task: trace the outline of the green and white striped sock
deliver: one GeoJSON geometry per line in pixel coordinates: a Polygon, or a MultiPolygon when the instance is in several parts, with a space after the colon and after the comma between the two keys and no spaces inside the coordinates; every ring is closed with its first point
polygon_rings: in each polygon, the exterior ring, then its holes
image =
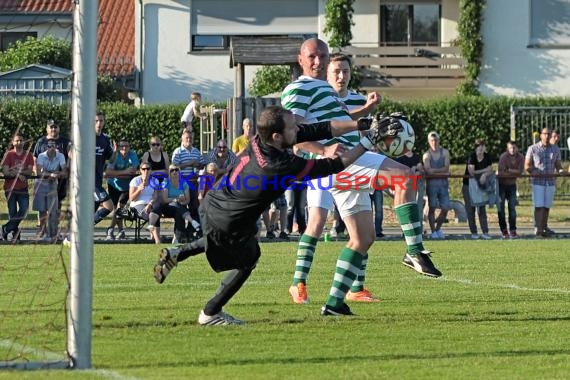
{"type": "Polygon", "coordinates": [[[334,278],[326,304],[331,307],[338,308],[342,306],[347,292],[356,278],[359,271],[363,256],[359,253],[346,247],[341,252],[337,261],[334,278]]]}
{"type": "Polygon", "coordinates": [[[404,235],[407,247],[407,252],[412,256],[417,254],[424,250],[423,242],[422,227],[419,216],[417,203],[413,202],[397,205],[394,209],[404,235]]]}
{"type": "Polygon", "coordinates": [[[314,253],[318,240],[318,238],[303,234],[299,241],[296,260],[294,277],[293,278],[293,285],[297,285],[299,283],[305,283],[309,273],[312,264],[314,253]]]}
{"type": "Polygon", "coordinates": [[[352,292],[358,292],[364,290],[365,276],[366,269],[368,261],[368,253],[366,253],[363,257],[360,265],[360,269],[355,280],[350,288],[351,293],[352,292]]]}

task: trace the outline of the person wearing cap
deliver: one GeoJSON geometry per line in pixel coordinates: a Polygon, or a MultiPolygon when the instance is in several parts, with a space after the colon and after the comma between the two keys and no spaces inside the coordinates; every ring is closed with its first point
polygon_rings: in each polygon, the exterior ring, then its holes
{"type": "MultiPolygon", "coordinates": [[[[64,157],[67,164],[69,164],[69,152],[72,144],[70,139],[61,135],[60,126],[57,120],[53,119],[47,120],[46,131],[46,135],[39,138],[36,143],[33,151],[34,163],[35,164],[40,153],[44,152],[48,150],[47,144],[49,138],[55,141],[57,151],[63,154],[64,157]]],[[[58,200],[60,207],[63,200],[67,195],[68,187],[67,175],[65,178],[60,178],[58,182],[58,200]]],[[[65,171],[69,171],[67,167],[65,171]]]]}
{"type": "Polygon", "coordinates": [[[440,146],[440,137],[437,132],[433,131],[428,134],[428,139],[429,149],[423,154],[423,164],[427,180],[427,186],[426,186],[428,201],[428,221],[431,231],[431,239],[444,239],[444,234],[441,227],[447,216],[450,206],[448,177],[450,173],[450,155],[448,150],[440,146]],[[441,211],[436,219],[435,212],[438,207],[441,211]]]}
{"type": "Polygon", "coordinates": [[[59,206],[57,189],[59,179],[63,178],[67,176],[67,166],[64,155],[57,150],[57,145],[55,139],[47,139],[47,146],[48,150],[39,154],[36,163],[37,177],[34,188],[34,196],[32,209],[39,212],[40,224],[37,235],[37,239],[42,238],[46,242],[55,242],[57,238],[59,214],[59,206]]]}

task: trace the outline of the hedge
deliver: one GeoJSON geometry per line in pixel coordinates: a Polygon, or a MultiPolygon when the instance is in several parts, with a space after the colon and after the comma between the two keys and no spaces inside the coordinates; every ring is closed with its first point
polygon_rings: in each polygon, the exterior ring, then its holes
{"type": "MultiPolygon", "coordinates": [[[[570,98],[518,98],[496,97],[457,97],[429,101],[399,102],[384,100],[379,109],[385,113],[400,111],[408,115],[417,135],[416,148],[420,153],[427,149],[427,134],[433,129],[441,135],[441,144],[450,150],[452,163],[464,163],[468,154],[473,151],[473,143],[476,138],[483,138],[487,143],[489,152],[495,157],[499,156],[510,136],[510,106],[570,106],[570,98]]],[[[122,103],[103,103],[98,106],[106,115],[106,132],[113,138],[126,138],[131,142],[131,146],[140,154],[148,150],[148,138],[157,133],[162,139],[165,150],[170,153],[180,144],[180,126],[179,119],[186,104],[150,105],[139,108],[122,103]]],[[[2,153],[6,150],[12,134],[20,127],[26,138],[34,142],[45,133],[45,121],[51,118],[60,119],[61,131],[64,135],[70,135],[70,108],[66,105],[53,105],[40,101],[30,100],[26,101],[0,101],[0,148],[2,153]]],[[[523,152],[527,147],[520,147],[523,152]]],[[[198,137],[195,132],[196,145],[198,137]]]]}

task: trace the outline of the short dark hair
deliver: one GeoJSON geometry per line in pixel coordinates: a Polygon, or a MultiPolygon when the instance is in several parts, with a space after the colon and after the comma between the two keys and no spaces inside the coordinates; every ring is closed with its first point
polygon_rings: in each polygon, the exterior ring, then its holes
{"type": "Polygon", "coordinates": [[[285,127],[284,115],[292,113],[288,110],[280,106],[269,106],[261,112],[257,121],[257,131],[260,137],[261,141],[265,143],[273,141],[272,137],[273,133],[278,133],[282,134],[285,127]]]}
{"type": "Polygon", "coordinates": [[[334,53],[330,55],[330,59],[329,63],[340,61],[340,62],[345,61],[351,66],[352,64],[351,58],[347,55],[342,53],[334,53]]]}

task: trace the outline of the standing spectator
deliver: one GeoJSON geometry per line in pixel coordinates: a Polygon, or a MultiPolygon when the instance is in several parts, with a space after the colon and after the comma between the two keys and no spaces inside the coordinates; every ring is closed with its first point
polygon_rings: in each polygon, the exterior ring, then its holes
{"type": "Polygon", "coordinates": [[[215,163],[217,167],[217,175],[223,175],[227,173],[229,168],[237,164],[238,158],[232,150],[228,149],[228,145],[224,139],[220,139],[217,143],[217,145],[207,153],[206,163],[215,163]]]}
{"type": "Polygon", "coordinates": [[[111,140],[103,131],[105,123],[105,116],[103,112],[97,112],[95,119],[96,147],[95,145],[95,192],[94,194],[96,211],[94,217],[94,224],[97,224],[113,211],[114,207],[113,203],[103,185],[103,179],[107,161],[112,157],[113,151],[111,140]]]}
{"type": "Polygon", "coordinates": [[[486,205],[474,206],[469,188],[469,179],[474,178],[479,186],[483,187],[486,185],[488,177],[493,174],[492,163],[491,157],[487,154],[485,142],[481,139],[475,139],[475,150],[468,158],[464,175],[462,190],[469,227],[471,234],[471,238],[474,240],[481,238],[485,240],[490,240],[486,209],[486,205]],[[480,227],[483,234],[479,237],[475,217],[476,212],[478,215],[480,227]]]}
{"type": "Polygon", "coordinates": [[[186,106],[182,116],[181,121],[183,128],[192,129],[192,122],[195,116],[202,117],[206,116],[200,112],[200,104],[202,100],[202,95],[198,92],[191,92],[191,99],[190,103],[186,106]]]}
{"type": "Polygon", "coordinates": [[[432,239],[444,239],[444,234],[441,227],[446,218],[450,208],[449,189],[449,185],[447,176],[450,174],[450,156],[448,150],[440,146],[440,137],[437,132],[433,131],[428,134],[429,150],[423,154],[423,165],[427,176],[438,176],[441,178],[428,178],[426,187],[428,200],[428,221],[430,226],[432,239]],[[435,210],[440,207],[440,212],[437,218],[435,218],[435,210]]]}
{"type": "Polygon", "coordinates": [[[251,120],[248,118],[244,118],[242,125],[243,132],[242,135],[235,139],[232,144],[232,150],[238,157],[243,152],[244,152],[253,136],[253,132],[251,124],[251,120]]]}
{"type": "MultiPolygon", "coordinates": [[[[560,135],[558,131],[554,129],[551,131],[550,144],[555,148],[553,149],[558,150],[558,154],[562,157],[558,143],[560,139],[560,135]]],[[[555,235],[555,231],[548,227],[548,221],[544,228],[545,231],[547,235],[553,236],[555,235]]],[[[535,234],[536,232],[536,224],[535,227],[535,234]]],[[[555,180],[556,182],[556,177],[555,180]]]]}
{"type": "Polygon", "coordinates": [[[190,186],[190,200],[188,207],[192,217],[195,220],[199,220],[198,209],[199,205],[198,198],[198,175],[200,170],[203,169],[206,163],[202,155],[198,149],[192,146],[192,130],[184,129],[181,136],[181,145],[173,151],[171,163],[180,168],[184,181],[188,181],[190,186]]]}
{"type": "Polygon", "coordinates": [[[426,184],[425,177],[425,171],[423,166],[421,157],[415,152],[409,151],[404,155],[394,159],[395,161],[400,163],[409,167],[411,171],[411,175],[419,176],[416,182],[417,189],[416,194],[416,201],[418,206],[419,218],[422,230],[423,232],[423,220],[424,200],[426,184]]]}
{"type": "Polygon", "coordinates": [[[517,177],[523,173],[524,167],[524,156],[518,152],[518,148],[514,140],[507,142],[507,150],[500,156],[498,166],[498,173],[499,177],[498,181],[500,202],[498,210],[498,214],[499,224],[503,239],[508,239],[510,234],[510,238],[514,239],[518,238],[516,222],[517,184],[517,177]],[[509,217],[508,218],[508,230],[505,215],[505,202],[507,200],[509,217]]]}
{"type": "Polygon", "coordinates": [[[32,209],[39,212],[40,220],[39,230],[37,236],[38,239],[43,237],[43,240],[47,242],[54,242],[57,238],[59,216],[58,197],[58,180],[67,176],[67,167],[64,155],[57,150],[57,146],[54,139],[48,139],[47,151],[40,153],[36,161],[37,178],[35,182],[34,197],[32,209]]]}
{"type": "Polygon", "coordinates": [[[284,193],[274,201],[272,203],[269,209],[269,225],[266,232],[266,237],[272,239],[276,237],[275,234],[278,228],[277,223],[277,219],[279,216],[279,228],[281,232],[278,237],[283,240],[289,240],[289,236],[285,230],[285,227],[287,223],[287,201],[284,193]]]}
{"type": "Polygon", "coordinates": [[[29,152],[24,150],[25,141],[22,133],[16,132],[12,138],[12,149],[7,151],[4,155],[1,164],[2,171],[4,176],[4,183],[3,187],[7,202],[8,214],[8,222],[1,227],[1,236],[3,240],[8,240],[8,234],[12,232],[12,240],[17,242],[20,238],[20,232],[19,228],[20,222],[26,217],[29,205],[28,177],[32,175],[34,161],[32,156],[29,152]]]}
{"type": "Polygon", "coordinates": [[[530,146],[526,152],[524,168],[531,175],[532,195],[534,210],[534,216],[536,228],[536,236],[542,238],[547,238],[553,236],[544,229],[546,228],[550,209],[552,207],[555,190],[555,179],[553,176],[556,172],[563,173],[559,148],[552,146],[550,142],[551,134],[550,128],[546,127],[541,130],[539,142],[530,146]]]}
{"type": "Polygon", "coordinates": [[[156,245],[161,243],[160,232],[160,201],[158,198],[158,191],[155,190],[156,186],[153,186],[150,182],[150,164],[143,162],[140,167],[141,174],[135,177],[130,181],[129,188],[129,196],[130,206],[136,210],[138,217],[148,222],[147,227],[156,245]]]}
{"type": "MultiPolygon", "coordinates": [[[[170,164],[170,160],[167,152],[165,152],[162,148],[161,140],[159,136],[155,135],[150,138],[149,143],[149,151],[145,152],[141,158],[141,162],[145,162],[150,164],[151,170],[151,174],[158,173],[156,172],[162,173],[161,176],[166,177],[168,174],[168,168],[170,164]]],[[[157,180],[161,177],[159,176],[157,180]]]]}
{"type": "MultiPolygon", "coordinates": [[[[307,185],[301,181],[294,182],[286,191],[285,195],[287,203],[287,221],[286,232],[290,235],[293,231],[293,224],[295,219],[297,225],[297,231],[301,237],[306,229],[306,213],[305,209],[307,204],[307,185]]],[[[296,155],[298,150],[294,148],[293,150],[296,155]]]]}
{"type": "Polygon", "coordinates": [[[110,226],[107,230],[107,236],[106,240],[115,240],[114,231],[114,227],[118,226],[119,232],[117,236],[118,239],[126,239],[123,223],[122,216],[116,214],[128,203],[129,189],[129,184],[131,180],[136,174],[140,163],[136,152],[130,150],[130,143],[124,138],[119,141],[118,149],[113,154],[107,166],[106,173],[108,178],[107,183],[108,192],[114,206],[114,214],[110,226]]]}
{"type": "Polygon", "coordinates": [[[384,238],[382,223],[383,225],[383,190],[374,190],[372,194],[370,194],[371,201],[374,213],[374,218],[375,234],[376,238],[384,238]]]}
{"type": "MultiPolygon", "coordinates": [[[[47,121],[46,131],[46,135],[38,139],[34,148],[33,153],[34,159],[36,160],[40,153],[47,151],[48,138],[49,139],[55,140],[56,146],[58,151],[63,154],[67,164],[69,165],[69,152],[71,148],[71,140],[66,137],[61,135],[59,123],[55,120],[51,119],[47,121]]],[[[63,200],[67,195],[68,187],[68,182],[67,177],[58,179],[58,199],[60,208],[63,200]]]]}

